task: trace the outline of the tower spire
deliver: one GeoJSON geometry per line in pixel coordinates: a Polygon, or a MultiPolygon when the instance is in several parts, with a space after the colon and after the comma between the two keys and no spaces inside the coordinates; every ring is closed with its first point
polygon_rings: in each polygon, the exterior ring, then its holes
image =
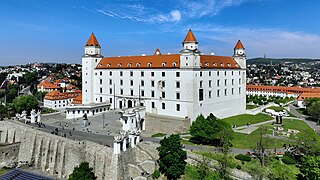
{"type": "Polygon", "coordinates": [[[84,46],[93,46],[100,47],[100,46],[97,39],[94,34],[93,32],[92,32],[88,40],[87,41],[86,45],[84,46]]]}
{"type": "Polygon", "coordinates": [[[197,41],[191,29],[190,28],[184,40],[184,42],[197,42],[197,41]]]}

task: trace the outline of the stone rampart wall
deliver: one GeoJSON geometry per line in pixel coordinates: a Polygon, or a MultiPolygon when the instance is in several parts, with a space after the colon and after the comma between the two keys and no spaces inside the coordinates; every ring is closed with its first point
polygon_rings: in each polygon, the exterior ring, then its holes
{"type": "Polygon", "coordinates": [[[180,118],[167,116],[159,115],[154,114],[146,113],[145,119],[146,125],[146,130],[149,131],[164,133],[168,134],[177,133],[182,133],[187,132],[190,126],[190,119],[180,118]]]}
{"type": "Polygon", "coordinates": [[[0,121],[1,141],[3,143],[8,143],[21,142],[20,147],[18,151],[17,160],[27,162],[43,171],[53,175],[57,175],[58,178],[66,178],[71,174],[75,166],[79,165],[83,161],[87,161],[94,170],[95,174],[99,180],[122,179],[118,177],[121,175],[120,170],[119,155],[113,155],[113,150],[112,148],[88,141],[76,141],[51,134],[47,133],[41,131],[16,122],[4,121],[0,121]]]}

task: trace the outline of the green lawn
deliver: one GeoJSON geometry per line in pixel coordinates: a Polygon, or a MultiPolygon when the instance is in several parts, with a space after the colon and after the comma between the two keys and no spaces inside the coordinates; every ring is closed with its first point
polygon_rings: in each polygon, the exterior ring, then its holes
{"type": "Polygon", "coordinates": [[[256,107],[260,107],[257,105],[246,105],[246,109],[248,110],[258,108],[256,107]]]}
{"type": "Polygon", "coordinates": [[[199,174],[194,166],[187,164],[186,168],[185,169],[185,176],[184,174],[181,178],[181,180],[195,180],[200,179],[199,176],[199,174]]]}
{"type": "Polygon", "coordinates": [[[167,134],[161,133],[157,133],[155,134],[154,134],[150,137],[163,137],[167,134]]]}
{"type": "Polygon", "coordinates": [[[4,174],[12,169],[0,169],[0,175],[4,174]]]}
{"type": "MultiPolygon", "coordinates": [[[[234,148],[241,148],[246,149],[251,147],[255,145],[255,144],[259,139],[259,129],[257,129],[257,130],[248,135],[246,134],[239,133],[235,132],[234,139],[230,142],[232,143],[234,148]]],[[[289,129],[294,129],[298,130],[303,133],[306,129],[311,129],[306,123],[301,120],[300,120],[293,119],[291,123],[290,119],[283,119],[283,127],[286,132],[289,129]]],[[[269,146],[268,148],[278,148],[283,147],[283,144],[295,144],[294,142],[286,140],[281,140],[277,139],[277,140],[269,138],[264,138],[264,140],[268,140],[269,146]]],[[[268,130],[267,130],[266,134],[271,134],[271,130],[274,126],[270,124],[263,125],[265,128],[266,126],[268,130]]],[[[291,138],[289,139],[293,139],[295,138],[291,138]]]]}
{"type": "Polygon", "coordinates": [[[261,122],[262,122],[274,119],[270,116],[265,114],[260,113],[256,115],[244,114],[223,119],[225,121],[231,125],[241,126],[247,125],[247,123],[254,124],[261,122]]]}

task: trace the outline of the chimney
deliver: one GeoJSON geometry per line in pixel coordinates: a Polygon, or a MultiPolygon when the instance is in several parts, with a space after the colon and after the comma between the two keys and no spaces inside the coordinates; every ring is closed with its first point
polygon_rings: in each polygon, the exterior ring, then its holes
{"type": "Polygon", "coordinates": [[[146,56],[146,53],[142,53],[142,56],[146,56]]]}

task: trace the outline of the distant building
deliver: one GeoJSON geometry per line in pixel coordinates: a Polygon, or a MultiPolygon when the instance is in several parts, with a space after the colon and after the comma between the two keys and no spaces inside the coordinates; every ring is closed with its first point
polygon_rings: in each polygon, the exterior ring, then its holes
{"type": "MultiPolygon", "coordinates": [[[[190,29],[182,43],[182,50],[177,54],[162,54],[158,48],[153,55],[106,57],[101,56],[101,48],[94,34],[91,35],[85,46],[85,50],[82,60],[82,90],[83,88],[82,101],[82,105],[92,105],[102,103],[110,103],[112,109],[124,109],[139,106],[145,107],[148,114],[186,119],[188,119],[192,122],[200,113],[206,116],[212,113],[219,118],[223,118],[240,114],[245,112],[246,59],[245,49],[240,40],[237,43],[234,49],[234,55],[231,57],[227,56],[203,55],[198,48],[198,42],[190,29]]],[[[69,110],[77,112],[75,108],[69,110]]]]}
{"type": "Polygon", "coordinates": [[[320,98],[320,90],[319,93],[301,93],[297,98],[295,101],[295,105],[296,105],[301,108],[305,108],[304,100],[310,98],[320,98]]]}
{"type": "Polygon", "coordinates": [[[56,90],[54,90],[45,95],[44,100],[44,107],[58,110],[60,109],[64,109],[70,104],[78,97],[80,96],[81,98],[81,90],[77,90],[73,92],[67,92],[63,93],[56,90]]]}

